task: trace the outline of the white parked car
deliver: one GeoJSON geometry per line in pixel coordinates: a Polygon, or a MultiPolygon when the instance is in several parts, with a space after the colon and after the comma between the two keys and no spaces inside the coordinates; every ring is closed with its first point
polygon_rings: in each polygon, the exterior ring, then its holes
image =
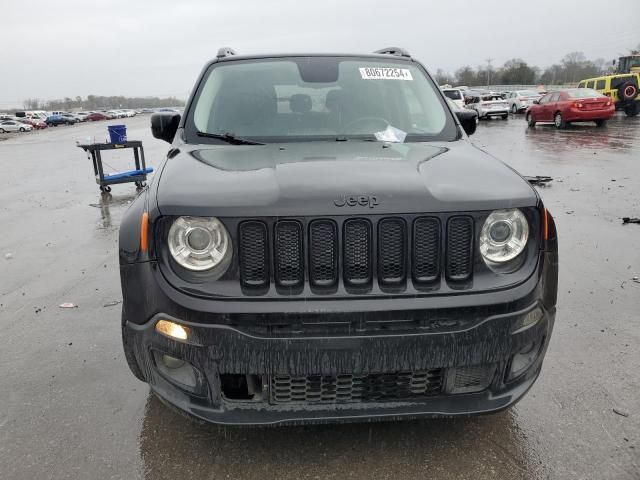
{"type": "Polygon", "coordinates": [[[442,91],[446,97],[453,101],[459,108],[464,108],[464,96],[462,90],[455,88],[443,88],[442,91]]]}
{"type": "Polygon", "coordinates": [[[524,111],[530,106],[532,105],[534,101],[540,99],[541,95],[537,92],[533,90],[520,90],[507,93],[506,99],[509,104],[509,108],[512,113],[516,113],[524,111]]]}
{"type": "Polygon", "coordinates": [[[33,127],[30,125],[26,124],[13,120],[7,120],[0,122],[0,133],[13,132],[24,132],[31,131],[33,127]]]}
{"type": "Polygon", "coordinates": [[[507,120],[509,112],[509,105],[507,101],[502,98],[499,94],[491,93],[486,94],[473,94],[465,107],[475,110],[478,114],[478,119],[489,118],[495,116],[499,116],[503,119],[507,120]]]}

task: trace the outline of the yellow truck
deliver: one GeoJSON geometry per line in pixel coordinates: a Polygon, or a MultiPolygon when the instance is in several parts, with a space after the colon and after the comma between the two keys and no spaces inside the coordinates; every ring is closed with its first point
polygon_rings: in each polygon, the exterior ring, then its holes
{"type": "Polygon", "coordinates": [[[590,88],[596,90],[600,93],[611,98],[615,105],[617,110],[622,110],[629,116],[637,116],[640,112],[640,98],[639,94],[640,78],[640,54],[635,54],[619,58],[618,60],[616,73],[608,75],[586,79],[579,82],[578,88],[590,88]]]}

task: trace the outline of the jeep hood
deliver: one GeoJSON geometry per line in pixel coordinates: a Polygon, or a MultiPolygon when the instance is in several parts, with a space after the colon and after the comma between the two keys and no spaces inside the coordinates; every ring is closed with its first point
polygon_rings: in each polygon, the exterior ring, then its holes
{"type": "Polygon", "coordinates": [[[163,215],[269,216],[341,215],[465,211],[534,206],[538,198],[532,187],[512,169],[466,141],[432,144],[387,144],[351,140],[344,142],[313,142],[257,145],[182,145],[172,150],[162,170],[157,189],[158,208],[163,215]],[[345,202],[344,197],[375,197],[375,202],[345,202]]]}

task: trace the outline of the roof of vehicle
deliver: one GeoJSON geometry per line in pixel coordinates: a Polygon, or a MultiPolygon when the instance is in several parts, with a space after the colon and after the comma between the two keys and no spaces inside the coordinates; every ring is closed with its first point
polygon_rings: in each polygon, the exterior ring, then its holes
{"type": "Polygon", "coordinates": [[[640,78],[640,74],[636,73],[618,73],[616,74],[612,74],[589,78],[580,80],[579,83],[600,80],[610,78],[615,78],[624,77],[635,76],[640,78]]]}
{"type": "MultiPolygon", "coordinates": [[[[393,51],[398,53],[379,53],[380,51],[372,53],[284,53],[256,54],[238,55],[234,53],[223,55],[212,59],[210,63],[219,62],[241,60],[267,59],[274,58],[309,57],[344,57],[386,59],[403,60],[409,62],[416,61],[404,50],[399,48],[391,47],[382,51],[393,51]]],[[[219,51],[218,56],[225,49],[224,48],[219,51]]]]}

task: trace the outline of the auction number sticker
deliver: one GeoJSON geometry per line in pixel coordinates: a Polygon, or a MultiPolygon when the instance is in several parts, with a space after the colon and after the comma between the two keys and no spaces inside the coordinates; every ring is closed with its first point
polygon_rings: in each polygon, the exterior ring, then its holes
{"type": "Polygon", "coordinates": [[[359,69],[362,79],[369,79],[373,80],[380,79],[386,79],[399,80],[412,81],[413,79],[412,75],[409,69],[384,67],[363,67],[359,69]]]}

